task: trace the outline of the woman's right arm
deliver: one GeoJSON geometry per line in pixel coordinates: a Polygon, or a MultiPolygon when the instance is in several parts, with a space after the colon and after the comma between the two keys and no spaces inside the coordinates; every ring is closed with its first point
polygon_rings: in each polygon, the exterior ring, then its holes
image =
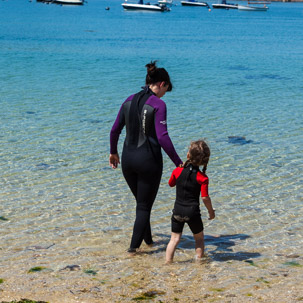
{"type": "Polygon", "coordinates": [[[119,137],[123,128],[125,124],[125,121],[123,113],[123,107],[124,103],[123,103],[119,111],[115,121],[112,127],[110,134],[110,154],[117,154],[117,148],[119,137]]]}
{"type": "Polygon", "coordinates": [[[110,134],[110,152],[109,163],[112,168],[117,168],[119,163],[120,163],[119,158],[119,156],[117,148],[119,137],[123,128],[125,124],[125,119],[123,111],[123,105],[133,97],[131,96],[125,100],[121,106],[115,121],[112,127],[110,134]]]}
{"type": "Polygon", "coordinates": [[[114,169],[116,169],[120,163],[119,155],[117,150],[118,140],[124,125],[123,125],[122,112],[122,105],[115,121],[110,133],[110,148],[109,165],[114,169]]]}

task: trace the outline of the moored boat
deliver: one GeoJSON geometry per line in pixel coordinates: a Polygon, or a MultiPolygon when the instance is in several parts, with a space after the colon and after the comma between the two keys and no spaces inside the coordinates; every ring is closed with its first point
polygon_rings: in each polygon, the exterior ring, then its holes
{"type": "Polygon", "coordinates": [[[194,0],[183,0],[185,1],[181,1],[181,5],[184,6],[198,6],[209,7],[208,3],[200,1],[194,0]]]}
{"type": "Polygon", "coordinates": [[[48,4],[53,2],[53,0],[37,0],[35,1],[40,2],[47,3],[48,4]]]}
{"type": "Polygon", "coordinates": [[[247,11],[266,11],[270,8],[266,6],[260,7],[252,6],[248,6],[238,5],[238,10],[247,11]]]}
{"type": "Polygon", "coordinates": [[[171,7],[173,4],[173,0],[158,0],[158,3],[164,5],[168,6],[166,7],[171,7]]]}
{"type": "Polygon", "coordinates": [[[83,5],[84,1],[85,0],[52,0],[52,3],[58,4],[71,5],[83,5]]]}
{"type": "Polygon", "coordinates": [[[221,3],[216,3],[212,4],[212,7],[215,9],[238,9],[238,4],[228,3],[227,4],[226,0],[222,0],[221,3]]]}
{"type": "Polygon", "coordinates": [[[166,11],[170,11],[170,8],[167,7],[166,4],[150,4],[149,2],[144,4],[143,1],[144,0],[139,0],[139,2],[137,3],[127,3],[125,0],[125,2],[121,4],[125,10],[139,10],[156,11],[162,12],[166,11]]]}
{"type": "Polygon", "coordinates": [[[238,5],[238,10],[245,11],[266,11],[270,8],[266,5],[270,3],[271,2],[266,1],[260,1],[250,0],[249,2],[248,0],[248,5],[238,5]]]}

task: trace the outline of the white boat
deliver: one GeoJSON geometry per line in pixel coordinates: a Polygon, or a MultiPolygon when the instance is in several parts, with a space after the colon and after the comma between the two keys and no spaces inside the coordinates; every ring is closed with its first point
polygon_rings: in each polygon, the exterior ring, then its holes
{"type": "Polygon", "coordinates": [[[173,0],[158,0],[158,3],[163,5],[167,5],[165,6],[169,7],[173,6],[173,0]]]}
{"type": "Polygon", "coordinates": [[[83,5],[84,1],[85,0],[53,0],[50,2],[57,4],[73,5],[83,5]]]}
{"type": "Polygon", "coordinates": [[[263,1],[258,1],[250,0],[249,2],[248,0],[248,5],[238,5],[238,10],[247,11],[266,11],[270,8],[266,5],[270,3],[271,2],[263,1]]]}
{"type": "Polygon", "coordinates": [[[252,6],[248,6],[238,5],[238,10],[247,11],[266,11],[270,8],[266,6],[260,7],[252,6]]]}
{"type": "Polygon", "coordinates": [[[184,6],[200,6],[209,7],[208,3],[194,0],[189,0],[185,1],[181,1],[181,5],[184,6]]]}
{"type": "Polygon", "coordinates": [[[36,2],[38,2],[49,3],[53,1],[51,0],[36,0],[36,2]]]}
{"type": "Polygon", "coordinates": [[[212,5],[213,8],[216,9],[238,9],[238,4],[228,3],[227,4],[226,0],[222,0],[221,3],[213,4],[212,5]]]}
{"type": "Polygon", "coordinates": [[[125,2],[121,4],[125,10],[140,10],[157,11],[162,12],[166,11],[170,11],[170,7],[169,9],[165,4],[152,4],[148,3],[144,4],[143,1],[144,0],[138,0],[140,1],[136,4],[137,3],[127,3],[125,0],[125,2]]]}

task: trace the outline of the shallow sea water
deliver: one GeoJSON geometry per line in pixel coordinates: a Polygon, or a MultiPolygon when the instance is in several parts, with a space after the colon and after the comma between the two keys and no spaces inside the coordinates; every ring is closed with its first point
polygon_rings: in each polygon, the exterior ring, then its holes
{"type": "MultiPolygon", "coordinates": [[[[256,13],[200,9],[175,6],[170,13],[124,12],[119,1],[103,1],[91,0],[82,7],[66,7],[18,0],[0,2],[0,65],[1,69],[0,82],[0,234],[1,241],[0,300],[18,299],[24,297],[51,302],[127,302],[148,291],[156,302],[295,302],[303,299],[302,151],[303,67],[303,5],[299,3],[272,3],[268,12],[256,13]],[[210,193],[218,217],[210,223],[202,206],[207,258],[200,265],[194,262],[194,242],[187,227],[175,257],[176,264],[164,266],[164,256],[170,233],[170,214],[176,192],[166,184],[174,166],[165,154],[163,179],[153,209],[151,221],[156,246],[152,248],[142,247],[143,253],[131,259],[124,253],[129,244],[134,219],[135,203],[119,170],[111,170],[108,165],[109,133],[120,105],[127,96],[139,90],[144,81],[146,63],[155,58],[169,71],[175,88],[163,98],[167,104],[169,133],[180,156],[185,157],[190,140],[206,137],[212,152],[208,170],[210,193]],[[27,273],[34,266],[46,267],[41,272],[27,273]],[[230,136],[246,137],[244,141],[231,141],[230,136]]],[[[121,150],[124,134],[119,142],[121,150]]]]}

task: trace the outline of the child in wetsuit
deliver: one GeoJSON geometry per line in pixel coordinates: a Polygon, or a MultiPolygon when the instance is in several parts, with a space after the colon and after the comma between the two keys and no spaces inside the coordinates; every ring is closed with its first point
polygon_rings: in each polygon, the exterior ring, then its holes
{"type": "Polygon", "coordinates": [[[193,234],[195,241],[196,258],[201,259],[204,255],[204,242],[203,225],[200,212],[199,201],[200,192],[205,206],[207,208],[209,215],[209,220],[215,219],[215,211],[212,206],[211,200],[208,194],[208,186],[209,180],[206,174],[205,174],[210,155],[210,149],[204,140],[192,141],[187,154],[187,160],[181,167],[177,167],[173,172],[169,180],[169,185],[173,188],[176,184],[176,197],[171,222],[171,227],[172,231],[171,238],[166,250],[166,263],[171,263],[177,246],[180,241],[185,222],[188,224],[193,234]],[[202,173],[198,168],[203,165],[202,173]]]}

